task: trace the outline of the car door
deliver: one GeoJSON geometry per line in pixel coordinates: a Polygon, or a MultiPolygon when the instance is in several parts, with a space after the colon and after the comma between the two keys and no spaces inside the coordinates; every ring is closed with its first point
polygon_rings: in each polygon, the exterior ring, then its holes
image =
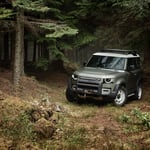
{"type": "Polygon", "coordinates": [[[137,64],[137,58],[136,57],[134,58],[128,58],[127,65],[128,79],[127,87],[128,91],[128,94],[131,94],[135,92],[137,84],[137,81],[139,77],[139,73],[140,69],[138,65],[137,64]]]}

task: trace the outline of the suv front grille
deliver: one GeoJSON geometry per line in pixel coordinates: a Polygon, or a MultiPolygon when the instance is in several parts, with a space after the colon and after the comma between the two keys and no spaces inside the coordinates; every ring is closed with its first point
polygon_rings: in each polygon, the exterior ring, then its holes
{"type": "Polygon", "coordinates": [[[87,91],[89,93],[95,93],[96,94],[97,93],[98,94],[100,90],[99,91],[101,83],[101,79],[97,79],[89,78],[79,77],[77,83],[77,90],[83,93],[83,92],[87,91]]]}

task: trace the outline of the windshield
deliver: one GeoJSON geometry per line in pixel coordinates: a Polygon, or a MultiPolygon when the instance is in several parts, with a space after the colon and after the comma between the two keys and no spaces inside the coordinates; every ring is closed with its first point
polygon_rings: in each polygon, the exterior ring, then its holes
{"type": "Polygon", "coordinates": [[[86,66],[89,67],[98,67],[106,69],[111,69],[120,70],[124,70],[125,62],[125,58],[118,57],[108,56],[101,56],[93,55],[92,57],[86,66]]]}

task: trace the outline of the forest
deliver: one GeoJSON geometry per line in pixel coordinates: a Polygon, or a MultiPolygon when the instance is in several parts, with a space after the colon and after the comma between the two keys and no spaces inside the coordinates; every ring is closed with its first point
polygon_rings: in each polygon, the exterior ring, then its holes
{"type": "Polygon", "coordinates": [[[150,0],[75,0],[1,0],[0,3],[0,108],[1,112],[0,117],[0,149],[49,149],[70,149],[74,150],[83,149],[130,149],[150,149],[150,114],[149,85],[150,81],[149,77],[150,73],[150,11],[150,0]],[[122,108],[115,107],[108,103],[94,101],[80,104],[68,103],[65,97],[65,91],[68,78],[73,71],[82,66],[83,62],[87,60],[93,52],[100,51],[107,48],[114,49],[121,49],[136,50],[141,56],[144,75],[144,93],[141,101],[131,101],[122,108]]]}
{"type": "Polygon", "coordinates": [[[1,34],[3,33],[4,42],[3,46],[5,50],[1,54],[4,60],[10,59],[10,64],[13,64],[13,79],[14,85],[18,84],[20,76],[24,73],[24,60],[27,59],[27,45],[29,41],[34,41],[34,57],[32,60],[40,66],[44,67],[56,58],[63,61],[67,61],[65,54],[69,51],[76,49],[80,50],[81,48],[90,44],[94,45],[95,49],[108,47],[110,48],[135,49],[144,54],[145,64],[149,59],[149,21],[149,0],[139,1],[141,0],[135,0],[131,2],[127,0],[121,0],[95,1],[86,0],[74,2],[70,0],[62,1],[46,1],[48,0],[30,1],[18,0],[12,1],[7,0],[1,2],[0,19],[1,17],[1,34]],[[42,49],[39,55],[36,60],[36,48],[37,44],[42,49]],[[11,43],[11,48],[8,48],[8,43],[11,43]]]}

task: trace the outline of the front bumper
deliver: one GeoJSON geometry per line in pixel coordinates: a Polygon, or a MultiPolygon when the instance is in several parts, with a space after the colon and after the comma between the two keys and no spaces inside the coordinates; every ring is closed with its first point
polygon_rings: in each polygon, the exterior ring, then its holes
{"type": "Polygon", "coordinates": [[[112,98],[116,97],[116,96],[119,86],[118,84],[108,83],[110,84],[103,83],[103,80],[97,79],[84,78],[84,79],[81,78],[75,81],[73,79],[72,83],[72,87],[71,85],[73,91],[80,97],[93,97],[95,98],[103,96],[107,96],[112,98]]]}

